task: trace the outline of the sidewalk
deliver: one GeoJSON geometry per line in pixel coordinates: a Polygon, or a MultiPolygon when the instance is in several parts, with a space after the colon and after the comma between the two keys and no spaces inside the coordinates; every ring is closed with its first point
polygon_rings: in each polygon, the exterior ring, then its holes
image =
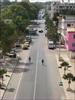
{"type": "MultiPolygon", "coordinates": [[[[67,91],[68,85],[68,81],[63,79],[63,77],[62,79],[64,71],[63,68],[59,68],[59,72],[61,77],[61,79],[63,83],[64,91],[66,96],[66,100],[75,100],[75,81],[72,81],[71,83],[71,87],[72,91],[67,91]]],[[[69,58],[69,52],[66,51],[66,49],[62,48],[60,50],[60,57],[62,57],[64,61],[68,62],[70,66],[73,66],[71,67],[70,67],[68,71],[67,72],[67,73],[70,72],[74,75],[75,75],[75,67],[74,69],[75,65],[74,62],[75,64],[75,60],[73,58],[73,60],[69,58]]],[[[60,63],[62,63],[58,60],[59,50],[57,49],[56,57],[58,66],[60,66],[60,63]]]]}
{"type": "MultiPolygon", "coordinates": [[[[10,66],[11,70],[12,71],[7,71],[7,72],[4,76],[3,82],[3,86],[1,90],[0,88],[0,100],[1,100],[2,97],[5,91],[7,85],[8,85],[11,78],[14,67],[16,67],[16,63],[17,65],[16,61],[14,64],[9,63],[8,65],[10,66]],[[7,76],[6,77],[6,75],[7,75],[7,76]]],[[[4,68],[8,66],[6,64],[4,68]]],[[[1,83],[1,78],[0,81],[1,83]]],[[[9,69],[9,68],[8,67],[8,69],[9,69]]]]}
{"type": "MultiPolygon", "coordinates": [[[[15,93],[16,91],[13,92],[11,95],[11,92],[7,91],[4,90],[9,86],[10,86],[10,89],[12,89],[13,86],[15,90],[17,88],[17,83],[20,80],[21,77],[22,76],[23,72],[19,72],[23,66],[24,67],[23,65],[20,64],[20,65],[18,64],[18,65],[15,65],[15,67],[17,72],[12,73],[13,71],[11,71],[9,70],[6,75],[10,76],[10,77],[6,77],[6,76],[4,76],[4,80],[3,83],[5,87],[5,89],[0,89],[0,100],[2,99],[5,93],[6,93],[6,97],[5,98],[9,98],[9,100],[10,100],[10,97],[13,97],[13,95],[15,95],[15,93]],[[12,83],[11,80],[15,81],[16,83],[12,83]],[[11,86],[8,84],[11,83],[11,86]],[[15,76],[15,80],[13,76],[15,76]],[[18,70],[18,71],[17,71],[18,70]],[[16,79],[17,78],[17,79],[16,79]],[[17,82],[16,82],[17,81],[17,82]],[[7,93],[6,92],[7,92],[7,93]]],[[[25,63],[26,60],[26,61],[29,54],[29,50],[26,51],[26,50],[23,50],[17,54],[21,57],[21,63],[23,63],[24,62],[25,63]]],[[[12,67],[12,68],[14,68],[12,67]]],[[[8,99],[7,100],[8,100],[8,99]]]]}

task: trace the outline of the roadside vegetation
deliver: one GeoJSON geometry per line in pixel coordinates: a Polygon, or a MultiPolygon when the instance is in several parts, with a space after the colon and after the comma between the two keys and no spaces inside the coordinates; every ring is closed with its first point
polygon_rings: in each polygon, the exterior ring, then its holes
{"type": "Polygon", "coordinates": [[[57,32],[58,25],[57,24],[58,22],[55,18],[55,17],[51,20],[47,14],[46,15],[46,22],[47,34],[47,38],[50,40],[54,41],[55,45],[57,41],[58,43],[59,39],[59,34],[57,32]]]}
{"type": "MultiPolygon", "coordinates": [[[[0,63],[2,63],[1,60],[3,60],[5,64],[5,56],[9,53],[11,52],[12,48],[16,47],[15,46],[15,43],[19,41],[19,42],[23,42],[21,41],[25,40],[26,34],[27,36],[26,29],[29,24],[31,24],[31,20],[37,19],[38,10],[39,11],[41,6],[39,7],[38,5],[40,4],[34,4],[23,2],[18,3],[12,2],[14,3],[7,2],[9,3],[5,2],[4,3],[3,5],[2,3],[2,7],[0,13],[0,51],[2,51],[2,53],[0,55],[0,63]],[[2,54],[2,58],[1,56],[2,54]]],[[[8,71],[1,66],[3,65],[0,65],[0,79],[1,77],[2,81],[0,81],[0,88],[3,88],[3,83],[4,77],[7,72],[8,71]]],[[[16,57],[15,54],[15,53],[16,52],[12,53],[15,55],[12,55],[16,57]]]]}
{"type": "Polygon", "coordinates": [[[30,24],[30,20],[33,20],[37,18],[37,14],[40,8],[37,4],[33,4],[24,2],[19,2],[21,3],[12,3],[6,4],[6,7],[3,7],[1,11],[0,18],[0,47],[2,50],[4,55],[11,50],[12,47],[14,47],[14,43],[18,40],[22,40],[25,36],[26,35],[25,31],[27,26],[30,24]]]}
{"type": "MultiPolygon", "coordinates": [[[[59,33],[57,33],[58,26],[58,22],[59,18],[58,20],[59,15],[61,17],[63,16],[61,16],[57,13],[55,13],[53,19],[50,19],[47,13],[46,16],[46,22],[47,34],[46,35],[48,39],[54,41],[55,45],[58,41],[59,43],[60,35],[59,33]]],[[[68,86],[67,91],[71,91],[72,90],[71,87],[71,83],[74,82],[75,82],[75,76],[70,72],[69,71],[72,66],[70,66],[68,62],[64,61],[64,60],[61,56],[59,61],[61,62],[59,67],[62,71],[63,69],[63,74],[62,78],[68,81],[68,86]]],[[[62,82],[60,85],[61,86],[63,86],[62,82]]]]}

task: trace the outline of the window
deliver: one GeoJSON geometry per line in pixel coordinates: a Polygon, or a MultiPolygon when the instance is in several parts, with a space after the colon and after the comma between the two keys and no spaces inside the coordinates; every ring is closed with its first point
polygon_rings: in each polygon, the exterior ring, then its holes
{"type": "Polygon", "coordinates": [[[72,46],[75,47],[75,43],[72,43],[72,46]]]}
{"type": "Polygon", "coordinates": [[[73,36],[74,40],[75,38],[75,33],[73,36]]]}
{"type": "Polygon", "coordinates": [[[68,27],[72,26],[70,25],[72,24],[67,24],[68,27]]]}

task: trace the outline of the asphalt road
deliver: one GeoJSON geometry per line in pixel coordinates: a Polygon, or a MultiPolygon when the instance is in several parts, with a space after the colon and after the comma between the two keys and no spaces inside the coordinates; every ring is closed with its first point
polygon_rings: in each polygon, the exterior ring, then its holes
{"type": "MultiPolygon", "coordinates": [[[[63,96],[64,98],[64,93],[63,88],[59,87],[59,82],[60,78],[59,73],[57,67],[57,65],[55,55],[55,51],[49,50],[47,52],[47,47],[45,45],[45,40],[44,33],[39,33],[37,37],[36,35],[34,39],[33,38],[33,43],[30,53],[31,58],[32,56],[32,63],[29,65],[26,66],[30,69],[29,70],[27,73],[23,73],[23,76],[21,81],[20,86],[18,90],[17,94],[15,98],[15,100],[62,100],[63,96]],[[44,65],[41,64],[42,57],[45,61],[44,65]]],[[[40,28],[41,27],[44,31],[44,24],[41,24],[40,28]]]]}
{"type": "MultiPolygon", "coordinates": [[[[18,77],[17,75],[17,79],[19,78],[21,79],[16,82],[17,86],[15,89],[15,95],[12,96],[11,93],[9,96],[8,94],[9,98],[10,99],[7,99],[8,100],[64,100],[63,97],[64,97],[64,93],[63,88],[59,86],[60,76],[58,71],[56,59],[55,54],[55,50],[48,50],[48,49],[45,36],[44,24],[43,23],[39,26],[44,30],[44,33],[38,33],[38,36],[34,36],[33,39],[32,47],[31,48],[29,56],[30,55],[32,59],[32,60],[30,64],[27,62],[29,61],[25,62],[25,68],[29,69],[27,71],[23,71],[22,75],[18,77]],[[42,59],[43,58],[45,62],[44,61],[44,65],[42,65],[41,61],[42,59]],[[11,95],[13,99],[11,99],[10,95],[11,95]]],[[[15,84],[14,79],[11,83],[15,84]]],[[[5,100],[5,98],[2,100],[5,100]]],[[[11,84],[10,85],[11,87],[11,84]]]]}

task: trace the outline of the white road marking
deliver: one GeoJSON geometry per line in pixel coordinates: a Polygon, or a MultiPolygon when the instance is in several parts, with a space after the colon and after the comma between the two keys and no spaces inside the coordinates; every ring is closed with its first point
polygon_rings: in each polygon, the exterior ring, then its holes
{"type": "Polygon", "coordinates": [[[35,100],[36,94],[36,88],[37,78],[38,66],[38,61],[39,53],[39,49],[37,53],[36,66],[35,77],[34,86],[33,99],[34,100],[35,100]]]}
{"type": "Polygon", "coordinates": [[[16,100],[17,95],[20,85],[22,79],[23,73],[21,73],[19,83],[18,81],[18,85],[16,91],[14,98],[14,100],[16,100]]]}
{"type": "Polygon", "coordinates": [[[22,79],[23,73],[23,71],[20,76],[20,77],[17,88],[15,94],[14,99],[12,100],[16,100],[17,95],[20,85],[22,79]]]}

